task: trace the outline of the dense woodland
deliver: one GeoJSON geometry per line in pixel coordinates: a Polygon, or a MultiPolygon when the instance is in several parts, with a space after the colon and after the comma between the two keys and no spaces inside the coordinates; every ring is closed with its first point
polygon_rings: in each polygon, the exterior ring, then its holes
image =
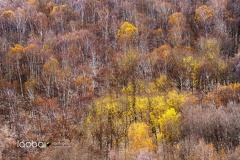
{"type": "Polygon", "coordinates": [[[240,156],[240,26],[240,0],[27,0],[0,0],[0,159],[73,160],[135,160],[237,160],[240,156]],[[50,146],[46,148],[19,148],[15,145],[17,140],[31,140],[52,142],[69,141],[70,147],[62,147],[50,146]]]}

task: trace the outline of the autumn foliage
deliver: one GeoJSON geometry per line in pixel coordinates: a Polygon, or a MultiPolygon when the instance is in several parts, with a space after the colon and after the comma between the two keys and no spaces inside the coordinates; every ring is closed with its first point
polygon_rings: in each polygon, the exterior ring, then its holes
{"type": "Polygon", "coordinates": [[[208,159],[216,160],[223,159],[235,159],[239,157],[240,115],[240,57],[239,53],[240,35],[240,4],[238,0],[132,0],[0,0],[0,134],[0,159],[11,159],[15,158],[26,159],[109,159],[113,160],[132,159],[160,159],[164,160],[183,159],[189,160],[208,159]],[[43,149],[37,148],[26,149],[17,147],[18,140],[28,141],[65,142],[71,147],[57,147],[53,145],[43,149]]]}

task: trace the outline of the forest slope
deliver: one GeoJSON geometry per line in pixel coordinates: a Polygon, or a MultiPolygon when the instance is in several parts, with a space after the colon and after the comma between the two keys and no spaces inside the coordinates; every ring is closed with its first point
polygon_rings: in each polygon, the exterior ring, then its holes
{"type": "Polygon", "coordinates": [[[234,0],[58,0],[0,0],[0,134],[0,153],[2,159],[16,158],[29,159],[109,159],[113,160],[122,159],[187,159],[237,159],[240,155],[240,103],[240,55],[239,51],[240,35],[240,0],[234,0]],[[28,141],[42,142],[49,147],[23,147],[28,141]]]}

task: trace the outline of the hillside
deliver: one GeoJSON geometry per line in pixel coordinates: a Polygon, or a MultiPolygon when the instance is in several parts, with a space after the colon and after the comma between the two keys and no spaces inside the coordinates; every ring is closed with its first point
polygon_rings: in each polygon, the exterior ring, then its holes
{"type": "Polygon", "coordinates": [[[147,160],[151,159],[162,160],[237,160],[240,156],[240,19],[240,0],[235,0],[0,0],[0,155],[0,159],[75,160],[147,160]]]}

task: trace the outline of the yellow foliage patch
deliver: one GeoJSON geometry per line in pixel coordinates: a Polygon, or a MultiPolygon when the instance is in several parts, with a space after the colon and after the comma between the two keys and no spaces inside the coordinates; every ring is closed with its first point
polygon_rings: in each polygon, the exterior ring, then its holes
{"type": "Polygon", "coordinates": [[[161,133],[160,137],[157,139],[160,140],[163,138],[165,138],[170,142],[178,139],[180,135],[180,121],[179,117],[181,117],[177,113],[174,108],[170,108],[160,117],[159,121],[161,133]]]}
{"type": "Polygon", "coordinates": [[[33,4],[37,3],[36,2],[36,0],[28,0],[28,3],[33,4]]]}
{"type": "Polygon", "coordinates": [[[8,56],[12,58],[20,59],[23,55],[24,52],[25,54],[25,48],[22,46],[18,44],[14,45],[16,46],[11,47],[8,53],[8,56]]]}
{"type": "Polygon", "coordinates": [[[153,150],[151,151],[155,150],[156,146],[153,142],[152,139],[151,131],[149,126],[145,123],[133,123],[135,124],[131,124],[129,128],[128,133],[129,143],[130,141],[129,149],[136,151],[137,150],[153,150]]]}
{"type": "Polygon", "coordinates": [[[6,10],[8,11],[4,11],[1,15],[1,17],[8,18],[10,18],[14,13],[14,11],[10,10],[6,10]]]}
{"type": "Polygon", "coordinates": [[[58,63],[57,59],[53,58],[51,58],[44,64],[43,68],[44,72],[49,73],[55,73],[59,68],[59,61],[58,63]]]}
{"type": "Polygon", "coordinates": [[[120,29],[119,29],[117,34],[117,38],[131,38],[136,35],[137,29],[134,25],[128,22],[124,22],[120,27],[120,29]]]}
{"type": "Polygon", "coordinates": [[[195,19],[200,22],[205,22],[207,20],[211,19],[214,15],[214,10],[211,8],[209,8],[205,5],[203,5],[201,6],[195,10],[195,19]]]}
{"type": "Polygon", "coordinates": [[[180,27],[184,27],[186,23],[186,17],[182,14],[184,13],[178,12],[177,12],[173,13],[173,14],[169,16],[169,22],[171,26],[180,27]]]}

